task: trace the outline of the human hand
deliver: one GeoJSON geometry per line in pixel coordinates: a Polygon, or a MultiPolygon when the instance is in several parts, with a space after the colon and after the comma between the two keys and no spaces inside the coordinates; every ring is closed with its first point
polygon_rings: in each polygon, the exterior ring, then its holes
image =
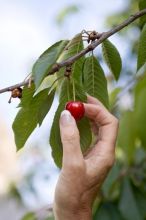
{"type": "Polygon", "coordinates": [[[92,219],[91,211],[92,205],[97,194],[110,169],[114,165],[115,151],[115,146],[118,128],[118,120],[96,99],[88,95],[88,103],[84,104],[85,110],[85,114],[91,121],[94,132],[97,136],[97,140],[94,146],[83,156],[80,146],[80,141],[79,132],[74,119],[68,111],[63,111],[60,118],[60,126],[61,138],[63,146],[63,163],[62,168],[55,192],[54,208],[55,220],[70,220],[74,219],[79,220],[88,220],[92,219]]]}

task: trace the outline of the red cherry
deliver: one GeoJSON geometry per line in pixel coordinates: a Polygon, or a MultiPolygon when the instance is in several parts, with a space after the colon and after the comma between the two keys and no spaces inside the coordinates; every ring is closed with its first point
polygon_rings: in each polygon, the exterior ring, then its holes
{"type": "Polygon", "coordinates": [[[85,111],[83,103],[79,101],[69,101],[66,105],[65,109],[68,110],[75,119],[76,120],[80,120],[84,115],[85,111]]]}

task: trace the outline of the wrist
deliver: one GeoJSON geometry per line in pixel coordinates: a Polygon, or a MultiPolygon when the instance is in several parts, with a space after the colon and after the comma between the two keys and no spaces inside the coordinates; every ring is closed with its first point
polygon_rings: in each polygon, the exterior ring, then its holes
{"type": "Polygon", "coordinates": [[[53,208],[55,219],[56,220],[75,220],[73,219],[80,220],[91,220],[92,218],[92,211],[90,207],[85,207],[79,208],[81,207],[69,209],[66,207],[60,207],[62,208],[58,207],[55,203],[53,207],[53,208]]]}

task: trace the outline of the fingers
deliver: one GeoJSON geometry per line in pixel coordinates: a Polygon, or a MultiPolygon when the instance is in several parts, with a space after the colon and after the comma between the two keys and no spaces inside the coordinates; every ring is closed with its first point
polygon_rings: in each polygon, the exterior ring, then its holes
{"type": "Polygon", "coordinates": [[[60,120],[60,127],[61,139],[63,146],[63,166],[66,167],[72,166],[76,164],[76,163],[80,163],[83,159],[83,156],[80,147],[80,141],[79,132],[76,123],[74,119],[71,115],[69,111],[65,110],[64,110],[61,115],[60,120]]]}
{"type": "Polygon", "coordinates": [[[89,95],[87,95],[87,101],[88,103],[102,106],[104,108],[105,108],[103,104],[98,100],[96,98],[89,95]]]}
{"type": "Polygon", "coordinates": [[[88,164],[92,164],[92,167],[89,167],[89,173],[96,177],[98,175],[98,179],[100,175],[103,179],[105,178],[109,170],[113,165],[114,164],[115,152],[115,145],[117,136],[118,126],[118,121],[103,105],[103,104],[96,99],[90,96],[88,96],[88,103],[90,104],[84,104],[85,110],[85,115],[92,120],[99,129],[98,141],[97,141],[95,145],[87,155],[86,160],[88,164]]]}
{"type": "Polygon", "coordinates": [[[99,129],[99,135],[100,141],[102,141],[109,145],[114,147],[117,135],[118,124],[118,120],[111,114],[106,109],[106,108],[101,105],[97,104],[84,104],[85,110],[85,115],[96,123],[100,128],[99,129]]]}

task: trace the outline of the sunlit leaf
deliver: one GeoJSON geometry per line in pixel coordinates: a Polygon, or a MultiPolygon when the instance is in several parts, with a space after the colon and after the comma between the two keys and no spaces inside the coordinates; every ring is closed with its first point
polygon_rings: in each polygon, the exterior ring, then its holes
{"type": "Polygon", "coordinates": [[[119,78],[122,67],[122,63],[120,55],[118,51],[114,45],[108,40],[105,40],[102,44],[103,58],[104,56],[105,61],[108,66],[110,70],[113,74],[116,80],[118,80],[118,78],[119,78]]]}
{"type": "Polygon", "coordinates": [[[56,79],[56,74],[52,74],[54,75],[50,75],[44,78],[44,79],[37,90],[35,91],[35,95],[36,95],[43,90],[47,88],[52,87],[52,90],[54,88],[56,84],[54,84],[54,83],[57,78],[56,79]],[[54,87],[51,86],[54,85],[54,87]]]}
{"type": "Polygon", "coordinates": [[[36,88],[37,89],[45,77],[51,69],[52,67],[56,62],[58,58],[64,49],[68,42],[69,41],[59,41],[46,50],[39,58],[34,65],[32,71],[32,75],[33,75],[36,88]]]}

